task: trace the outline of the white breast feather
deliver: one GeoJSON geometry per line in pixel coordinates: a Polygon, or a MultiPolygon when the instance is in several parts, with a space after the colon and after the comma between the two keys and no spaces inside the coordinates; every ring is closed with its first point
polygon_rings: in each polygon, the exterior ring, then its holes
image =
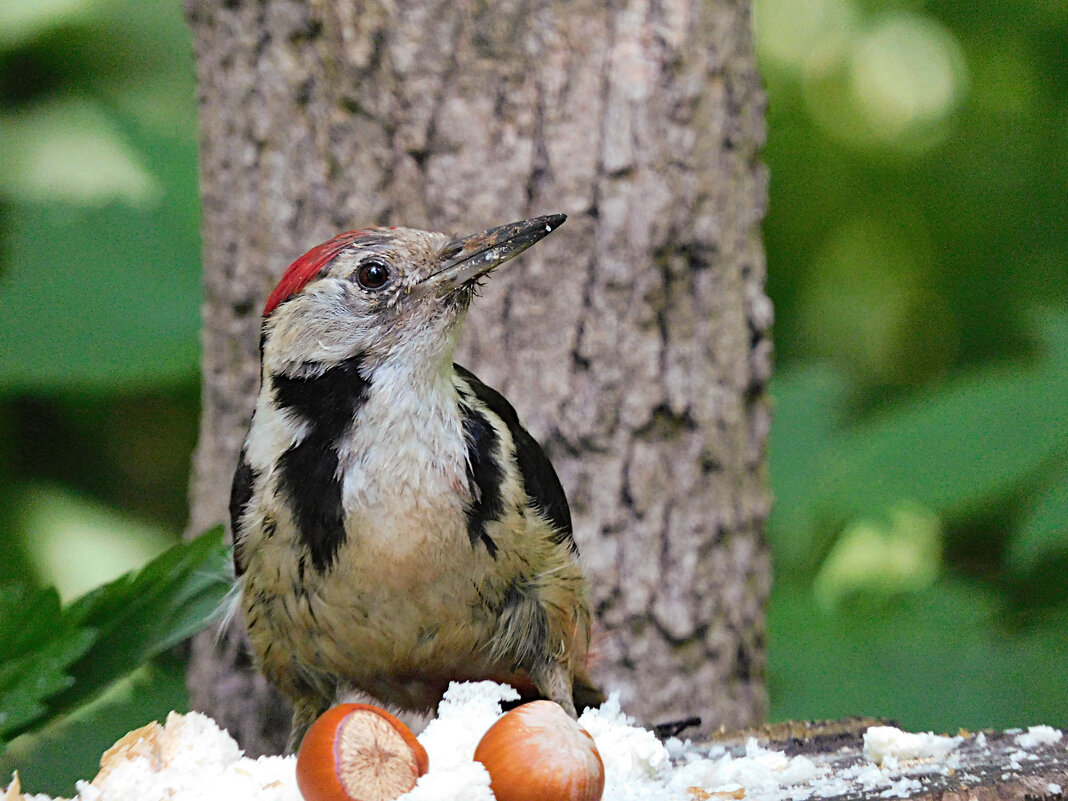
{"type": "Polygon", "coordinates": [[[358,411],[351,435],[338,450],[343,476],[343,503],[348,523],[361,529],[361,537],[388,540],[392,549],[407,541],[412,548],[432,532],[440,538],[443,527],[463,527],[463,505],[467,497],[466,452],[458,398],[448,370],[414,383],[402,364],[381,367],[375,374],[367,399],[358,411]]]}

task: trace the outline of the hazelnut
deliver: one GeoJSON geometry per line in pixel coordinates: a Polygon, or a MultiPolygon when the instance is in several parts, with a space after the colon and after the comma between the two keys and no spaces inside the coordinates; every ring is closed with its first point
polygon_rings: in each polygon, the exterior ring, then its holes
{"type": "Polygon", "coordinates": [[[485,766],[491,777],[491,788],[498,801],[599,801],[603,793],[605,778],[603,763],[592,737],[556,703],[549,701],[535,701],[515,708],[503,716],[485,733],[475,751],[474,759],[485,766]]]}
{"type": "Polygon", "coordinates": [[[298,786],[305,801],[390,801],[411,790],[428,768],[428,757],[425,750],[405,724],[384,710],[370,705],[349,703],[333,707],[317,719],[308,730],[298,751],[296,773],[298,786]]]}

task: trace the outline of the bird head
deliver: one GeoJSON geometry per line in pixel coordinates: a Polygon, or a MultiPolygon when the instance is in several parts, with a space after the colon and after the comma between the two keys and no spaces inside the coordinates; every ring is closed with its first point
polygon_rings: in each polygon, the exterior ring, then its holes
{"type": "Polygon", "coordinates": [[[449,362],[470,301],[482,278],[496,267],[514,257],[562,224],[566,217],[560,213],[508,224],[463,237],[405,228],[371,228],[343,233],[309,250],[290,265],[267,300],[264,309],[262,349],[264,367],[271,372],[297,376],[314,374],[351,357],[359,357],[367,370],[397,358],[429,364],[449,362]]]}

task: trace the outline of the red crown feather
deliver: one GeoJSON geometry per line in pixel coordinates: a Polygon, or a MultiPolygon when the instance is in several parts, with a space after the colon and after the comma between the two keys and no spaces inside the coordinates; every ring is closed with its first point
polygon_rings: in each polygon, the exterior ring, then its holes
{"type": "Polygon", "coordinates": [[[365,229],[341,233],[328,241],[314,247],[295,260],[286,270],[276,287],[267,298],[263,312],[264,319],[280,304],[299,291],[308,283],[347,246],[368,232],[365,229]]]}

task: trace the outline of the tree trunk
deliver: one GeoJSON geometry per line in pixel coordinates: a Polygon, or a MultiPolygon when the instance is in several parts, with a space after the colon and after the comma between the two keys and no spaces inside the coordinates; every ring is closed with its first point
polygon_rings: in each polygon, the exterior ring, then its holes
{"type": "MultiPolygon", "coordinates": [[[[192,532],[224,519],[229,484],[258,383],[257,344],[262,300],[290,260],[338,231],[370,224],[402,225],[465,233],[529,216],[565,211],[568,224],[490,280],[472,311],[458,360],[511,399],[558,469],[575,514],[575,534],[591,583],[599,636],[595,678],[621,692],[624,708],[645,721],[700,714],[708,727],[752,724],[765,713],[763,618],[770,567],[761,533],[769,502],[765,476],[771,307],[763,292],[764,262],[759,238],[767,181],[757,155],[763,136],[763,97],[755,67],[747,2],[630,2],[372,2],[272,0],[186,0],[195,39],[199,89],[205,268],[203,420],[192,480],[192,532]]],[[[263,682],[249,677],[239,641],[227,640],[220,653],[204,638],[196,644],[190,683],[194,705],[215,715],[254,753],[281,743],[277,709],[268,717],[263,682]]]]}

